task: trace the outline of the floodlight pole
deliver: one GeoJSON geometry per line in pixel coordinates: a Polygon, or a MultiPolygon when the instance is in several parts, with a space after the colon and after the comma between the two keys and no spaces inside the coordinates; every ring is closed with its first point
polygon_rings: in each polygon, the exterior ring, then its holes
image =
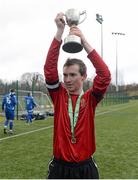
{"type": "MultiPolygon", "coordinates": [[[[116,38],[116,92],[120,91],[119,90],[118,83],[118,38],[116,38]]],[[[126,35],[124,33],[114,32],[112,32],[112,35],[118,36],[121,35],[126,35]]]]}
{"type": "Polygon", "coordinates": [[[18,112],[19,114],[19,101],[18,103],[19,99],[18,88],[19,88],[18,81],[17,79],[16,84],[16,92],[17,102],[16,115],[16,119],[18,120],[19,116],[18,112]]]}
{"type": "Polygon", "coordinates": [[[101,56],[103,59],[103,19],[102,15],[98,14],[96,14],[96,18],[97,22],[101,24],[101,56]]]}

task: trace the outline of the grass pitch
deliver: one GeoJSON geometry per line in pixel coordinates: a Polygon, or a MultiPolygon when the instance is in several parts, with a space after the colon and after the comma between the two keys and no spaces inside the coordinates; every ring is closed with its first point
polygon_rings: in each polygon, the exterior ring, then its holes
{"type": "MultiPolygon", "coordinates": [[[[97,148],[96,152],[94,156],[98,165],[100,174],[100,178],[104,179],[134,179],[138,178],[138,135],[137,131],[138,127],[138,111],[137,109],[138,105],[138,101],[133,101],[129,103],[111,106],[101,107],[97,109],[95,121],[96,129],[96,136],[97,148]]],[[[16,120],[14,122],[15,130],[14,135],[11,136],[3,134],[3,127],[2,125],[4,120],[2,117],[0,120],[0,179],[45,179],[47,175],[48,163],[52,155],[52,149],[53,119],[49,118],[45,120],[34,121],[32,125],[27,125],[24,121],[16,120]]]]}

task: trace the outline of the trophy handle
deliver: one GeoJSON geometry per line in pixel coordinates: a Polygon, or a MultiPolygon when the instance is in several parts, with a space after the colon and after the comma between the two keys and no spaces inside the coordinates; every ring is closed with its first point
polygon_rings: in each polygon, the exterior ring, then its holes
{"type": "Polygon", "coordinates": [[[85,9],[84,11],[80,12],[80,16],[81,15],[85,14],[84,18],[80,21],[79,22],[80,25],[83,21],[84,23],[85,18],[86,20],[87,14],[85,9]]]}
{"type": "Polygon", "coordinates": [[[63,18],[64,16],[65,25],[69,25],[66,23],[66,15],[64,13],[63,18]]]}

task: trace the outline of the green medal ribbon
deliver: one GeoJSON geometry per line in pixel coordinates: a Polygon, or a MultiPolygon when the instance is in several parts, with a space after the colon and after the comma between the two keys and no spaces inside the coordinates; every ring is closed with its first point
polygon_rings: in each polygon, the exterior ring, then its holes
{"type": "Polygon", "coordinates": [[[74,131],[78,118],[79,110],[80,102],[81,98],[84,93],[83,90],[82,91],[77,100],[74,112],[74,117],[73,114],[73,110],[72,103],[70,95],[69,94],[68,105],[68,111],[70,119],[71,127],[72,139],[72,143],[76,143],[75,132],[74,131]]]}

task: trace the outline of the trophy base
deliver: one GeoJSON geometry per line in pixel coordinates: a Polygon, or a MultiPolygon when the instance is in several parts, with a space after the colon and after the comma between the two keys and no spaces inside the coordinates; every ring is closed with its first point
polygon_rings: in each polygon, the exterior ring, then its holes
{"type": "Polygon", "coordinates": [[[72,53],[76,53],[80,52],[83,48],[82,44],[81,43],[80,37],[74,35],[70,35],[66,38],[65,39],[64,43],[63,47],[62,47],[65,52],[72,53]]]}

